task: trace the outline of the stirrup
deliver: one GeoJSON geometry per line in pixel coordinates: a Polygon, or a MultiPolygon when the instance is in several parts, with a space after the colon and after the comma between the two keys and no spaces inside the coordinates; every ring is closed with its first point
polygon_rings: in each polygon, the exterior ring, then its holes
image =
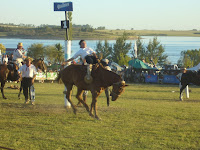
{"type": "Polygon", "coordinates": [[[87,76],[84,77],[84,81],[88,84],[92,83],[93,79],[92,76],[85,75],[87,76]]]}

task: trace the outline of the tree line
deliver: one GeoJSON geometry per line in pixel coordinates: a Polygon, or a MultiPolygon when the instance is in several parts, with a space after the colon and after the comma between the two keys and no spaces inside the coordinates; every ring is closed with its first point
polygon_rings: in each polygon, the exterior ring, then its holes
{"type": "MultiPolygon", "coordinates": [[[[128,35],[124,32],[124,33],[121,37],[117,38],[116,42],[112,45],[106,40],[102,41],[98,41],[95,51],[97,52],[97,56],[101,59],[102,59],[106,58],[119,64],[120,65],[128,65],[128,61],[136,57],[135,54],[133,46],[132,48],[132,43],[127,43],[126,40],[128,39],[128,35]]],[[[164,54],[165,50],[164,46],[158,40],[156,36],[152,40],[148,40],[150,41],[146,47],[142,41],[142,38],[139,36],[136,41],[137,49],[137,58],[146,62],[154,65],[158,65],[162,66],[166,64],[170,64],[167,59],[168,55],[164,54]]],[[[60,43],[53,45],[44,46],[43,44],[39,43],[40,44],[36,43],[31,45],[27,48],[27,55],[35,59],[40,58],[46,58],[49,62],[53,64],[56,63],[61,64],[64,60],[64,49],[62,45],[60,43]]],[[[181,52],[181,56],[177,63],[179,67],[186,67],[184,68],[196,66],[200,61],[200,48],[199,50],[195,49],[196,50],[186,50],[181,52]]],[[[5,53],[6,49],[4,45],[0,43],[0,45],[1,53],[5,53]]]]}

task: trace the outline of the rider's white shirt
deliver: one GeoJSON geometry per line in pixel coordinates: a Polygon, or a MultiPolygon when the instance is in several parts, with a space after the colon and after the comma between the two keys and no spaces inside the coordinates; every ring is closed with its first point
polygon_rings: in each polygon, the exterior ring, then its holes
{"type": "Polygon", "coordinates": [[[23,58],[22,50],[16,49],[15,51],[14,49],[13,56],[13,60],[17,60],[19,58],[23,58]]]}
{"type": "Polygon", "coordinates": [[[37,74],[37,71],[35,66],[31,64],[28,68],[25,63],[24,65],[19,68],[18,72],[22,74],[22,77],[33,78],[34,75],[37,74]]]}
{"type": "Polygon", "coordinates": [[[97,53],[91,48],[85,47],[87,48],[79,48],[81,49],[77,52],[76,52],[72,58],[76,59],[79,55],[83,61],[84,60],[86,56],[92,54],[93,53],[97,53]]]}

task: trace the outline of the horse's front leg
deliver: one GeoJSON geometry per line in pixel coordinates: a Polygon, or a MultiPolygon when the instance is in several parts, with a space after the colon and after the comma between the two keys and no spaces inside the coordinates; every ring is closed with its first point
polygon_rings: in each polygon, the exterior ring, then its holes
{"type": "Polygon", "coordinates": [[[5,85],[5,82],[1,82],[1,89],[2,97],[5,99],[7,99],[4,94],[4,89],[3,89],[5,85]]]}
{"type": "Polygon", "coordinates": [[[98,91],[100,92],[96,92],[92,93],[92,102],[91,107],[90,114],[92,114],[92,110],[94,109],[94,116],[97,120],[101,120],[102,119],[98,116],[97,109],[97,99],[100,94],[102,91],[98,91]]]}

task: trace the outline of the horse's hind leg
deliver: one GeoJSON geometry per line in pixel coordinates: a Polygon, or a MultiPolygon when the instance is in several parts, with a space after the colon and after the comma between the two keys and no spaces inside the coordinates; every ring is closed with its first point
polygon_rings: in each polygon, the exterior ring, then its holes
{"type": "Polygon", "coordinates": [[[72,103],[71,99],[72,89],[73,85],[67,85],[66,87],[67,89],[66,94],[66,98],[70,103],[73,109],[74,114],[76,114],[77,109],[76,108],[74,104],[72,103]]]}
{"type": "Polygon", "coordinates": [[[76,97],[79,101],[79,103],[82,103],[84,107],[85,107],[88,112],[89,112],[89,107],[86,103],[82,98],[82,96],[84,91],[79,89],[78,88],[76,97]]]}
{"type": "Polygon", "coordinates": [[[22,82],[21,80],[20,89],[18,95],[18,99],[20,99],[21,92],[23,87],[22,86],[22,82]]]}
{"type": "Polygon", "coordinates": [[[1,89],[2,97],[5,99],[7,99],[4,94],[4,89],[3,89],[5,85],[5,82],[1,82],[1,89]]]}

